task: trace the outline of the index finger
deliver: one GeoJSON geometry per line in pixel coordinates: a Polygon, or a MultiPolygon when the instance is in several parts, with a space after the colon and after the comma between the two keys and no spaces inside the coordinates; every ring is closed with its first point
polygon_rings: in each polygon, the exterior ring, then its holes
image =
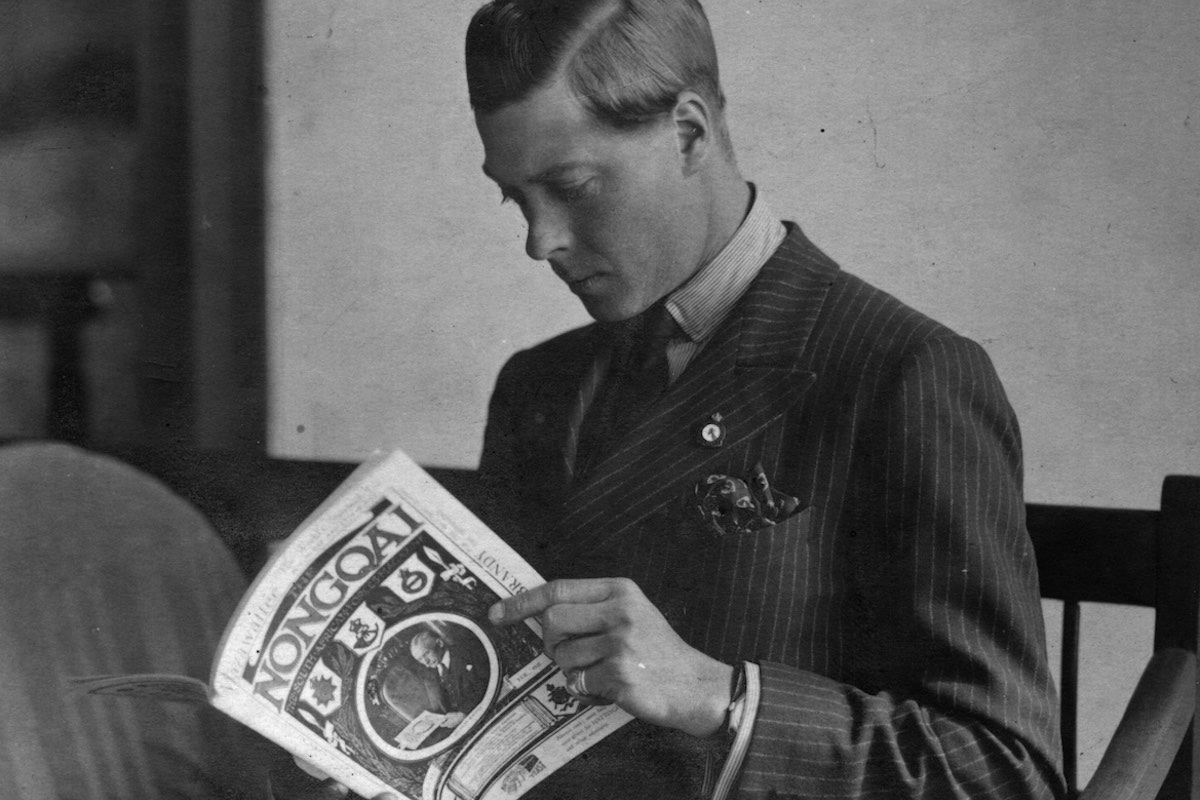
{"type": "Polygon", "coordinates": [[[582,604],[603,602],[612,596],[614,581],[610,579],[569,579],[552,581],[502,600],[490,607],[488,614],[489,620],[496,625],[510,625],[541,614],[553,606],[563,604],[582,604]]]}

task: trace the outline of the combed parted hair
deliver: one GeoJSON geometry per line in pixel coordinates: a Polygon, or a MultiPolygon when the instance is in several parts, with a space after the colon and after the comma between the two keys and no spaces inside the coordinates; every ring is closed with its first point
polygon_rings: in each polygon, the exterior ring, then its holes
{"type": "Polygon", "coordinates": [[[648,122],[671,110],[682,91],[691,90],[703,97],[719,116],[724,107],[716,51],[707,17],[697,0],[493,0],[476,11],[466,35],[466,69],[471,106],[478,112],[492,112],[523,99],[531,92],[561,76],[582,105],[598,119],[618,129],[628,129],[648,122]]]}

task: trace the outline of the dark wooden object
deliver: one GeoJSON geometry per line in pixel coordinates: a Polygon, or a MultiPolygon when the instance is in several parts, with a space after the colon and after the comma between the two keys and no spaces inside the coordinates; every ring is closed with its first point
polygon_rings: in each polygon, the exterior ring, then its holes
{"type": "Polygon", "coordinates": [[[0,319],[38,320],[47,330],[49,371],[46,388],[47,397],[45,431],[48,438],[80,444],[86,439],[88,397],[82,341],[84,327],[94,315],[102,310],[102,304],[97,301],[97,288],[102,287],[105,280],[126,280],[130,275],[118,267],[106,266],[93,271],[63,269],[55,272],[31,270],[12,274],[0,274],[0,319]]]}
{"type": "MultiPolygon", "coordinates": [[[[205,514],[230,548],[247,576],[252,576],[265,562],[268,543],[287,537],[358,465],[348,462],[318,461],[278,459],[254,453],[211,450],[180,451],[174,448],[134,447],[130,448],[109,448],[107,452],[157,477],[205,514]]],[[[473,470],[426,467],[433,477],[471,509],[479,509],[479,494],[473,470]]]]}

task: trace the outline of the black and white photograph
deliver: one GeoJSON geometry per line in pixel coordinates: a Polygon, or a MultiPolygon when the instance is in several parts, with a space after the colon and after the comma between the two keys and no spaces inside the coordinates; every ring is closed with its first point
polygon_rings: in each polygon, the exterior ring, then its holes
{"type": "Polygon", "coordinates": [[[0,6],[0,565],[0,794],[22,800],[102,800],[138,797],[419,800],[757,800],[767,798],[1200,799],[1197,645],[1200,613],[1200,8],[1194,0],[803,2],[796,0],[111,0],[6,0],[0,6]],[[402,602],[426,602],[425,582],[496,597],[450,613],[432,606],[382,634],[387,610],[334,611],[423,524],[399,508],[328,576],[314,571],[336,551],[304,553],[293,592],[274,600],[290,637],[273,652],[272,698],[320,710],[353,683],[377,749],[404,767],[338,764],[339,733],[317,714],[305,724],[330,755],[266,726],[244,726],[202,701],[247,598],[316,519],[358,530],[356,468],[391,455],[413,465],[405,491],[444,487],[465,509],[433,502],[430,520],[456,547],[380,578],[402,602]],[[334,637],[363,665],[352,681],[306,649],[334,637]],[[81,685],[165,687],[156,699],[74,692],[81,685]]]}

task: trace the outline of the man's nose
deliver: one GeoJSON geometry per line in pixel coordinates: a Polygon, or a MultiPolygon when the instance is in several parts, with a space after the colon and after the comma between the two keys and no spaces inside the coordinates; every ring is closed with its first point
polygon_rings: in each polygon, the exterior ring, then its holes
{"type": "Polygon", "coordinates": [[[545,207],[531,211],[527,217],[526,254],[535,261],[548,260],[554,253],[567,249],[570,244],[570,227],[565,215],[560,210],[545,207]]]}

